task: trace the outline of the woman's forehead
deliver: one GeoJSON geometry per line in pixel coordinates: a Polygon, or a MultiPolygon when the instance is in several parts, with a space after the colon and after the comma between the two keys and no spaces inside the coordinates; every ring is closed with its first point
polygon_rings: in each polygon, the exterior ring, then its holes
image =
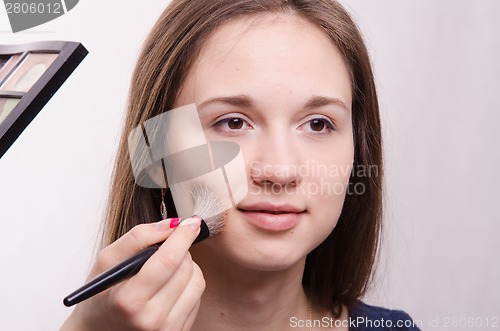
{"type": "Polygon", "coordinates": [[[185,97],[191,93],[191,101],[200,102],[199,98],[206,99],[215,95],[246,94],[264,88],[275,88],[284,93],[296,93],[296,89],[311,94],[331,95],[344,101],[346,105],[351,105],[351,86],[350,75],[341,53],[325,32],[318,26],[295,15],[286,14],[274,15],[267,14],[259,17],[247,17],[230,21],[215,31],[204,44],[198,57],[188,74],[180,96],[185,97]]]}

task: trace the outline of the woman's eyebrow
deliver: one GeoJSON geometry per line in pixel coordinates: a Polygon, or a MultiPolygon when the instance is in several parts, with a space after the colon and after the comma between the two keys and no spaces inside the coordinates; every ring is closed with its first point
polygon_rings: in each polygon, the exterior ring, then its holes
{"type": "Polygon", "coordinates": [[[347,106],[341,99],[329,97],[321,96],[313,96],[306,102],[305,107],[306,108],[318,108],[323,106],[332,105],[336,105],[340,106],[346,110],[348,112],[349,112],[349,108],[347,106]]]}
{"type": "Polygon", "coordinates": [[[233,96],[215,97],[204,101],[197,107],[200,108],[200,109],[210,104],[217,103],[221,103],[239,107],[246,108],[252,107],[252,102],[251,98],[245,95],[235,95],[233,96]]]}
{"type": "MultiPolygon", "coordinates": [[[[217,103],[227,104],[233,106],[244,108],[250,108],[253,104],[252,100],[248,95],[241,95],[214,97],[204,101],[198,106],[199,110],[210,104],[217,103]]],[[[305,103],[304,108],[309,109],[314,108],[318,108],[323,106],[332,105],[336,105],[340,106],[345,109],[345,111],[349,112],[349,109],[345,103],[340,99],[331,97],[321,96],[313,96],[305,103]]]]}

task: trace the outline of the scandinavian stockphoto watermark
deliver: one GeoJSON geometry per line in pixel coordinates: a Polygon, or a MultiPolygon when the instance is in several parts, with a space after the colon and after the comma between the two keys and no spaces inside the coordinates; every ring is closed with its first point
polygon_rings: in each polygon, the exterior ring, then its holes
{"type": "Polygon", "coordinates": [[[12,31],[14,33],[35,27],[45,23],[65,14],[72,9],[78,4],[79,0],[4,0],[5,9],[11,25],[12,31]]]}
{"type": "Polygon", "coordinates": [[[363,316],[351,317],[347,319],[336,319],[325,316],[319,319],[301,319],[292,315],[289,320],[290,327],[300,329],[306,328],[325,329],[339,328],[360,329],[404,329],[408,328],[429,329],[469,330],[474,329],[500,329],[500,318],[497,316],[452,316],[430,317],[426,320],[413,319],[398,319],[394,320],[390,319],[380,318],[375,319],[363,316]]]}
{"type": "Polygon", "coordinates": [[[371,178],[379,176],[379,169],[378,165],[354,165],[326,164],[307,159],[301,165],[269,164],[265,164],[255,161],[250,164],[250,173],[253,180],[251,193],[256,195],[263,194],[268,194],[277,195],[284,194],[288,195],[295,194],[312,198],[318,195],[363,195],[367,190],[366,184],[358,179],[363,178],[371,178]],[[289,184],[285,185],[288,180],[289,184]]]}
{"type": "Polygon", "coordinates": [[[322,319],[313,319],[303,320],[296,317],[290,317],[289,323],[291,328],[323,328],[327,329],[336,328],[373,329],[371,328],[381,329],[404,328],[415,327],[422,328],[422,321],[404,320],[393,320],[381,318],[379,319],[372,319],[365,317],[359,317],[342,320],[324,316],[322,319]]]}
{"type": "MultiPolygon", "coordinates": [[[[189,104],[157,115],[143,122],[131,131],[128,137],[128,146],[132,169],[137,185],[146,188],[165,189],[169,187],[178,216],[182,218],[190,217],[193,213],[196,194],[195,189],[201,185],[208,187],[216,194],[220,205],[218,212],[222,209],[227,210],[239,203],[248,193],[248,183],[243,155],[238,144],[231,141],[208,141],[205,136],[195,103],[189,104]]],[[[203,215],[208,218],[214,215],[203,215]]]]}

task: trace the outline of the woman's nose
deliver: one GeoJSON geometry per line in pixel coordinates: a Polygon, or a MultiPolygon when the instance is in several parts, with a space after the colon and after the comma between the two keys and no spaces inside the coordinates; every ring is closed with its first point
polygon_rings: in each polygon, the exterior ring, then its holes
{"type": "Polygon", "coordinates": [[[255,184],[262,185],[278,185],[281,187],[288,186],[292,187],[297,186],[301,183],[302,179],[300,168],[301,164],[301,154],[298,149],[292,138],[283,135],[270,137],[263,136],[256,146],[250,167],[250,175],[251,179],[255,184]]]}

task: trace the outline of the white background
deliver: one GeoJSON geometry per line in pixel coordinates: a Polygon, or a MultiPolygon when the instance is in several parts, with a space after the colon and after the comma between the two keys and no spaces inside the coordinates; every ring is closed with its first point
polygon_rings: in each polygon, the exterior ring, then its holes
{"type": "MultiPolygon", "coordinates": [[[[482,326],[474,330],[489,330],[486,318],[500,318],[500,180],[500,127],[499,84],[500,70],[500,2],[495,0],[467,1],[448,0],[378,1],[344,0],[346,5],[364,32],[374,63],[382,111],[386,164],[386,199],[384,249],[373,290],[364,300],[368,303],[405,310],[427,330],[456,330],[461,328],[444,328],[446,318],[461,317],[482,318],[482,326]],[[427,326],[439,317],[439,328],[427,326]]],[[[0,161],[0,321],[2,330],[56,330],[71,310],[62,306],[62,298],[83,283],[90,267],[108,191],[109,180],[124,112],[131,73],[143,39],[168,1],[82,1],[69,13],[51,22],[22,33],[12,34],[4,8],[0,4],[0,44],[12,44],[43,40],[72,40],[82,42],[91,52],[0,161]]]]}

